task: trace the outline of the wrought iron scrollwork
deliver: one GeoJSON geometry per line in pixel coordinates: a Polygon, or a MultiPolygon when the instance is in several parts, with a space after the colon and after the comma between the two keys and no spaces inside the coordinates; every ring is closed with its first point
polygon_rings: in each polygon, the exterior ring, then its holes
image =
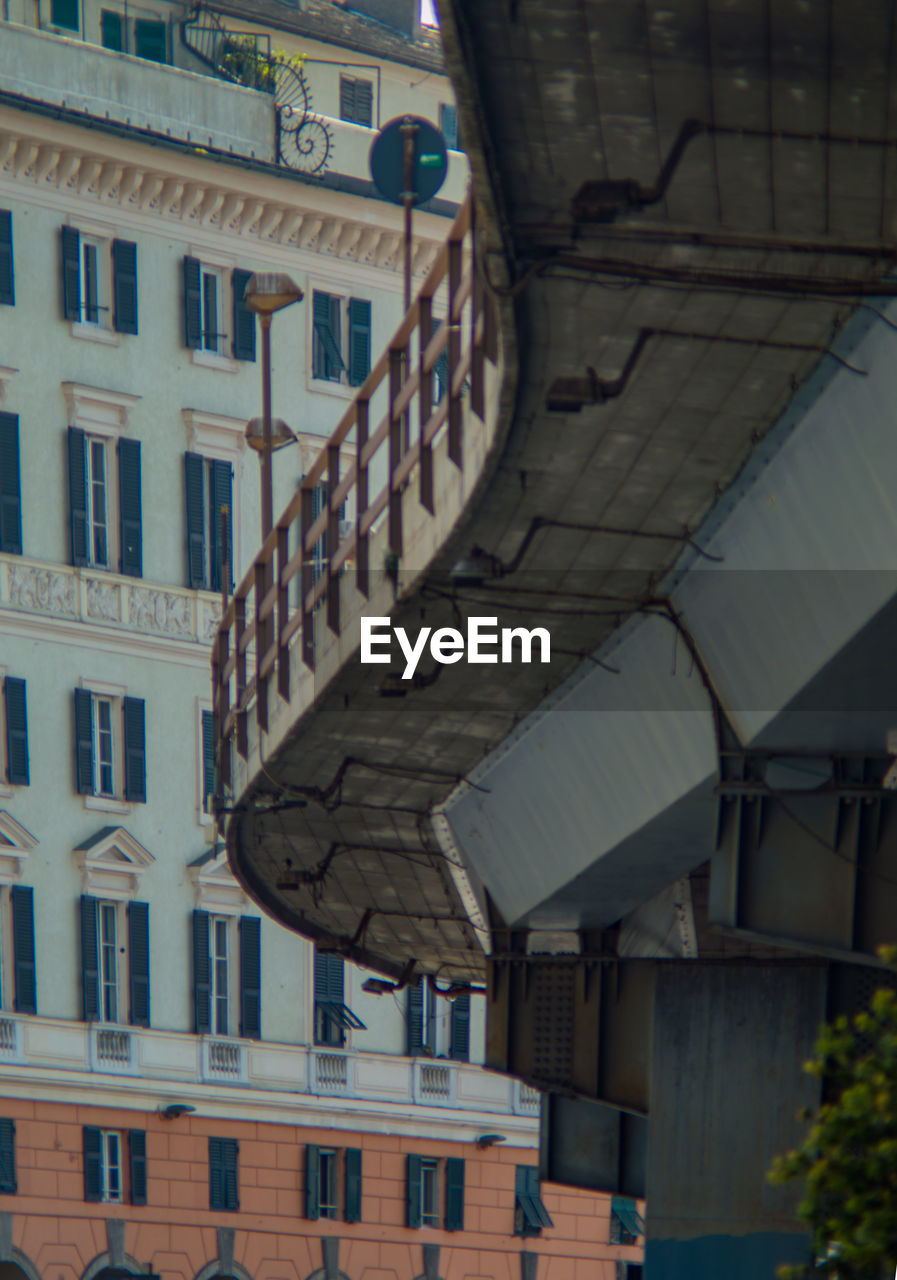
{"type": "Polygon", "coordinates": [[[278,162],[306,174],[320,174],[324,172],[331,153],[332,134],[325,120],[312,111],[310,90],[302,67],[290,60],[276,56],[271,62],[275,80],[275,101],[277,109],[278,127],[277,132],[278,162]]]}

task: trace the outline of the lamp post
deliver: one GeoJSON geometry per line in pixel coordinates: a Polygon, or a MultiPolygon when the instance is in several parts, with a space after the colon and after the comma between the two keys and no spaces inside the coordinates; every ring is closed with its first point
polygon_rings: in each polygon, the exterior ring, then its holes
{"type": "Polygon", "coordinates": [[[278,426],[287,432],[286,439],[278,429],[278,440],[274,438],[271,403],[271,362],[270,335],[272,316],[276,312],[303,299],[303,292],[288,275],[281,273],[266,272],[252,274],[243,293],[246,307],[260,317],[262,336],[262,400],[261,441],[253,427],[259,421],[253,418],[246,430],[247,441],[260,452],[261,468],[261,510],[262,542],[266,540],[273,526],[273,487],[271,455],[275,448],[290,442],[292,435],[279,419],[278,426]]]}

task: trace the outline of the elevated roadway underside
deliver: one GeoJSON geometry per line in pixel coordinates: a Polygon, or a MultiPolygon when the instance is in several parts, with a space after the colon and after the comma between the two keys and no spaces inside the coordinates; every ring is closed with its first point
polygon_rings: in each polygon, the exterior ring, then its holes
{"type": "MultiPolygon", "coordinates": [[[[564,930],[605,928],[716,853],[716,780],[773,785],[741,764],[746,747],[884,758],[888,700],[846,734],[829,712],[838,659],[894,592],[887,572],[860,590],[850,573],[892,565],[894,480],[883,465],[897,336],[866,307],[882,309],[894,258],[896,101],[891,82],[892,3],[737,4],[721,10],[683,0],[656,7],[632,3],[487,4],[456,0],[442,7],[443,31],[484,227],[485,268],[498,312],[505,360],[504,417],[479,490],[423,577],[401,565],[393,621],[408,628],[464,625],[467,616],[497,616],[499,626],[550,626],[552,664],[433,667],[409,687],[400,680],[402,665],[361,667],[355,654],[295,719],[239,801],[227,830],[231,861],[253,894],[287,925],[395,976],[413,960],[421,970],[470,979],[483,975],[491,926],[564,930]],[[749,593],[723,580],[728,569],[793,571],[799,576],[749,593]],[[831,565],[845,572],[829,593],[814,594],[799,577],[831,565]],[[781,718],[826,671],[831,678],[800,722],[781,718]],[[312,797],[304,807],[277,801],[292,794],[312,797]],[[782,457],[774,487],[761,478],[782,457]]],[[[849,953],[857,938],[854,920],[808,924],[805,942],[849,953]]],[[[854,650],[872,703],[883,643],[869,631],[854,650]]],[[[744,925],[731,894],[714,909],[722,926],[744,925]]],[[[793,941],[760,913],[749,933],[793,941]]]]}

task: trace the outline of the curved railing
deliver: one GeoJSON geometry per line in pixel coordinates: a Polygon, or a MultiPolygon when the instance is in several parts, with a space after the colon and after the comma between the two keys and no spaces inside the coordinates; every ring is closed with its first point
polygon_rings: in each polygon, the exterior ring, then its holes
{"type": "Polygon", "coordinates": [[[385,524],[389,557],[396,567],[404,553],[403,500],[410,485],[416,481],[419,505],[433,518],[437,513],[436,465],[463,468],[465,412],[468,408],[483,421],[485,409],[485,360],[498,361],[494,312],[477,269],[473,204],[468,197],[410,310],[362,385],[224,609],[213,652],[213,690],[220,792],[230,785],[231,742],[244,760],[249,758],[249,717],[253,712],[260,732],[269,731],[269,692],[273,681],[280,698],[290,701],[292,642],[297,638],[304,666],[315,670],[315,613],[325,611],[328,629],[337,637],[342,634],[341,575],[353,564],[355,587],[368,600],[371,592],[370,541],[373,533],[385,524]],[[348,533],[341,515],[346,502],[354,502],[354,526],[348,533]],[[320,513],[315,513],[315,493],[326,484],[326,500],[320,513]],[[444,308],[444,323],[434,318],[434,308],[444,308]],[[444,380],[444,394],[437,399],[437,381],[444,380]],[[330,554],[319,555],[324,537],[330,554]]]}

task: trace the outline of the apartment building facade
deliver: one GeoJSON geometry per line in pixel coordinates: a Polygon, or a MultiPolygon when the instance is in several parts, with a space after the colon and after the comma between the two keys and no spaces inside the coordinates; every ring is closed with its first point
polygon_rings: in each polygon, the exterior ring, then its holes
{"type": "MultiPolygon", "coordinates": [[[[0,1279],[82,1280],[125,1273],[246,1280],[411,1280],[418,1276],[613,1276],[618,1260],[639,1258],[608,1198],[537,1185],[538,1095],[483,1070],[482,1000],[418,984],[394,997],[363,989],[367,975],[263,918],[229,871],[215,828],[208,650],[226,589],[245,571],[260,540],[258,461],[246,442],[245,424],[260,413],[259,337],[242,295],[254,271],[287,271],[305,297],[273,322],[273,405],[296,439],[274,458],[275,510],[283,507],[402,315],[401,210],[375,197],[366,158],[377,125],[406,110],[441,124],[454,145],[452,98],[433,35],[328,5],[246,4],[194,10],[163,0],[9,0],[0,23],[0,1279]],[[272,49],[293,60],[287,88],[257,82],[272,49]]],[[[465,157],[453,148],[439,200],[415,216],[414,274],[422,278],[465,191],[465,157]]]]}

